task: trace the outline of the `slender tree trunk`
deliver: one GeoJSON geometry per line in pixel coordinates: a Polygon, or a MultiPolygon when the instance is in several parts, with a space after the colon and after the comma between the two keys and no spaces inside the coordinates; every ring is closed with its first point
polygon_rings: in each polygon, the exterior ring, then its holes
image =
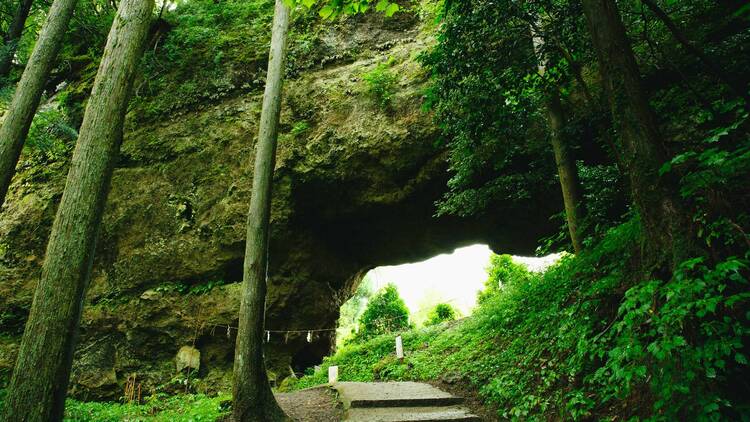
{"type": "MultiPolygon", "coordinates": [[[[584,79],[582,73],[582,66],[572,55],[559,39],[559,37],[554,40],[558,50],[568,62],[571,68],[571,72],[579,86],[579,90],[583,96],[586,104],[594,108],[598,108],[599,100],[594,99],[587,83],[584,79]]],[[[615,164],[622,173],[625,173],[616,153],[616,148],[610,135],[606,133],[609,129],[609,126],[604,124],[597,124],[598,128],[604,139],[604,141],[611,152],[615,161],[615,164]]]]}
{"type": "MultiPolygon", "coordinates": [[[[609,101],[613,125],[619,141],[617,153],[628,174],[633,201],[640,216],[646,240],[645,265],[660,267],[666,264],[674,265],[683,259],[692,242],[689,230],[689,219],[683,206],[679,201],[675,184],[659,175],[659,169],[666,160],[666,154],[654,115],[642,86],[640,74],[618,10],[614,0],[582,0],[593,42],[598,58],[600,75],[609,101]]],[[[661,268],[648,268],[649,272],[661,268]]]]}
{"type": "Polygon", "coordinates": [[[567,222],[571,240],[576,253],[580,253],[583,248],[580,220],[580,214],[582,203],[580,192],[580,184],[574,160],[571,156],[570,149],[563,133],[566,122],[565,114],[560,101],[559,93],[551,90],[548,94],[546,102],[549,123],[551,132],[550,137],[562,192],[567,222]]]}
{"type": "Polygon", "coordinates": [[[750,96],[745,86],[728,75],[718,67],[698,48],[694,45],[667,14],[664,10],[662,10],[654,0],[641,0],[668,29],[679,43],[689,52],[699,59],[706,69],[718,79],[726,84],[734,94],[744,99],[747,106],[750,106],[750,96]]]}
{"type": "Polygon", "coordinates": [[[62,419],[76,336],[86,289],[89,280],[98,231],[122,137],[123,125],[134,74],[143,51],[154,5],[153,0],[123,0],[113,23],[84,117],[65,188],[52,229],[40,280],[35,292],[34,299],[6,400],[3,420],[7,422],[37,422],[58,421],[62,419]]]}
{"type": "Polygon", "coordinates": [[[19,41],[23,32],[28,15],[32,6],[33,0],[21,0],[15,13],[9,29],[4,38],[4,43],[0,57],[0,78],[8,76],[17,47],[19,41]]]}
{"type": "Polygon", "coordinates": [[[44,26],[16,89],[13,99],[0,128],[0,207],[2,207],[25,140],[34,115],[38,106],[48,77],[55,59],[61,46],[77,0],[55,0],[51,6],[44,26]]]}
{"type": "Polygon", "coordinates": [[[286,53],[290,10],[283,0],[276,0],[266,85],[263,101],[255,159],[251,201],[247,222],[247,235],[238,333],[235,352],[233,380],[233,417],[236,422],[252,422],[289,420],[278,405],[269,386],[263,353],[263,342],[267,269],[268,265],[267,256],[269,237],[270,213],[273,171],[274,170],[286,53]]]}
{"type": "MultiPolygon", "coordinates": [[[[580,228],[580,208],[582,204],[580,192],[580,184],[574,160],[571,155],[569,146],[564,134],[564,130],[566,123],[566,117],[560,100],[559,91],[554,87],[548,87],[545,100],[550,128],[550,138],[556,164],[563,197],[566,218],[571,241],[576,253],[580,253],[582,249],[582,234],[580,228]]],[[[535,51],[538,57],[538,70],[541,75],[545,74],[548,62],[543,51],[544,40],[537,32],[536,28],[531,24],[531,33],[535,51]]]]}

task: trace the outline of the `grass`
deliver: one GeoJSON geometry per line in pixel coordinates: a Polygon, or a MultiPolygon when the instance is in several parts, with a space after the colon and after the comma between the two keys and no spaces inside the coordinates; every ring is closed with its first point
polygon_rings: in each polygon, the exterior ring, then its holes
{"type": "MultiPolygon", "coordinates": [[[[164,394],[158,394],[145,398],[143,404],[111,402],[83,402],[71,399],[67,399],[64,418],[64,422],[119,422],[124,421],[135,422],[139,421],[160,422],[215,422],[219,417],[228,413],[230,409],[229,402],[232,396],[228,394],[222,394],[212,397],[201,394],[186,394],[171,396],[164,394]]],[[[4,404],[4,399],[7,393],[7,389],[0,389],[0,411],[4,404]]]]}
{"type": "Polygon", "coordinates": [[[67,400],[64,421],[93,422],[146,421],[160,422],[199,422],[208,421],[213,422],[228,411],[221,403],[231,399],[230,395],[219,395],[215,397],[210,397],[200,394],[171,396],[158,395],[146,399],[144,404],[125,404],[113,402],[81,402],[74,400],[67,400]]]}

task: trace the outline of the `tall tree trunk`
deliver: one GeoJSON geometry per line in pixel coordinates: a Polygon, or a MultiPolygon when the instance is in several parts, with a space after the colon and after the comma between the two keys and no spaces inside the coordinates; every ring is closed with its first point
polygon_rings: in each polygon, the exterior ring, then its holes
{"type": "Polygon", "coordinates": [[[34,115],[38,106],[48,77],[55,59],[61,46],[77,0],[55,0],[51,6],[44,26],[16,89],[13,99],[0,128],[0,207],[2,207],[25,140],[34,115]]]}
{"type": "Polygon", "coordinates": [[[0,78],[8,76],[17,47],[25,26],[25,24],[31,8],[33,0],[21,0],[12,20],[11,24],[4,38],[4,43],[0,57],[0,78]]]}
{"type": "MultiPolygon", "coordinates": [[[[619,137],[618,153],[622,164],[627,170],[633,202],[639,214],[646,238],[645,265],[661,267],[665,264],[673,266],[683,259],[692,242],[689,232],[689,218],[678,198],[676,185],[668,179],[659,176],[659,169],[666,160],[666,154],[654,115],[642,86],[639,70],[617,7],[614,0],[582,0],[584,10],[598,59],[600,76],[610,104],[613,126],[619,137]]],[[[646,268],[650,271],[664,268],[646,268]]]]}
{"type": "Polygon", "coordinates": [[[699,59],[706,69],[718,79],[726,84],[733,93],[745,100],[746,106],[750,107],[750,96],[746,87],[743,83],[739,82],[728,75],[717,66],[698,48],[688,40],[687,36],[682,32],[664,10],[662,10],[654,0],[641,0],[668,29],[679,43],[689,52],[699,59]]]}
{"type": "Polygon", "coordinates": [[[234,360],[233,387],[233,418],[237,422],[289,420],[278,405],[269,386],[263,353],[263,342],[267,269],[268,265],[267,256],[269,237],[270,213],[273,171],[274,170],[286,53],[290,10],[283,0],[276,0],[266,84],[261,115],[254,168],[251,202],[247,222],[247,233],[239,323],[234,360]]]}
{"type": "MultiPolygon", "coordinates": [[[[548,87],[545,99],[550,129],[550,139],[554,155],[561,187],[567,223],[572,244],[576,253],[580,253],[582,249],[582,234],[580,228],[580,208],[582,204],[580,192],[580,184],[574,160],[571,155],[569,146],[564,134],[564,130],[566,123],[566,117],[560,99],[559,92],[556,87],[548,87]]],[[[531,25],[531,32],[534,50],[538,57],[538,70],[541,75],[545,75],[548,62],[543,50],[544,41],[534,25],[531,25]]]]}
{"type": "Polygon", "coordinates": [[[4,409],[4,421],[48,422],[62,419],[76,336],[86,289],[89,280],[98,231],[122,137],[123,125],[134,74],[144,48],[154,4],[153,0],[123,0],[113,23],[84,117],[65,188],[52,229],[41,274],[22,341],[4,409]]]}
{"type": "Polygon", "coordinates": [[[566,124],[566,119],[558,92],[551,89],[546,98],[546,105],[551,134],[550,139],[558,172],[559,180],[562,192],[567,223],[572,244],[576,253],[580,253],[583,248],[580,218],[582,203],[580,192],[580,184],[574,160],[571,155],[568,143],[563,132],[566,124]]]}

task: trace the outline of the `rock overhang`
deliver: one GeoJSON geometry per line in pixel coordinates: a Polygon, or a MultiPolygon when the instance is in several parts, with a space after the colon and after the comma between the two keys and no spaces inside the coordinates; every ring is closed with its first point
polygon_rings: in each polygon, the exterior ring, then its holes
{"type": "MultiPolygon", "coordinates": [[[[538,239],[556,229],[548,217],[560,211],[557,193],[551,185],[546,203],[519,202],[500,204],[484,215],[468,218],[451,216],[435,217],[435,202],[443,196],[448,178],[446,152],[437,144],[438,130],[421,106],[425,75],[414,59],[414,52],[425,47],[425,41],[411,37],[389,45],[369,56],[306,73],[287,82],[274,184],[266,327],[278,331],[335,328],[340,309],[369,268],[419,261],[469,244],[483,243],[500,253],[532,254],[538,239]],[[383,110],[365,95],[361,75],[388,57],[400,82],[392,107],[383,110]]],[[[250,197],[250,179],[260,95],[254,91],[144,125],[130,118],[104,218],[73,371],[72,390],[78,397],[114,398],[127,375],[134,373],[151,388],[171,389],[175,355],[182,346],[193,345],[202,353],[198,380],[208,389],[225,389],[230,379],[242,272],[246,215],[250,197]],[[102,338],[108,339],[106,348],[97,347],[102,338]]],[[[49,179],[28,183],[23,173],[0,217],[1,256],[0,287],[4,292],[0,305],[3,311],[28,309],[49,230],[64,183],[65,165],[61,165],[49,179]]],[[[265,349],[273,377],[280,379],[319,361],[336,342],[329,332],[317,333],[309,343],[305,332],[272,336],[265,349]]],[[[0,360],[7,370],[13,359],[0,360]]]]}

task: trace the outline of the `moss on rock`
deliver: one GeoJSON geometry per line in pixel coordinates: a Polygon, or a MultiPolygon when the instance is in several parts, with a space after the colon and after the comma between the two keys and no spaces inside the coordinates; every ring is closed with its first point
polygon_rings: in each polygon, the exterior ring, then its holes
{"type": "MultiPolygon", "coordinates": [[[[434,217],[434,203],[445,190],[447,162],[430,115],[421,111],[422,90],[426,77],[413,57],[429,42],[429,35],[420,34],[418,19],[406,15],[396,22],[385,22],[379,17],[357,17],[330,30],[316,32],[315,42],[334,57],[348,58],[310,63],[286,84],[272,208],[272,233],[267,328],[274,330],[335,328],[340,308],[369,268],[419,260],[479,241],[503,252],[531,253],[538,238],[552,229],[548,217],[557,211],[554,192],[547,203],[513,203],[481,218],[434,217]],[[386,61],[398,79],[391,107],[384,111],[364,93],[362,74],[386,61]]],[[[203,105],[142,121],[136,112],[130,115],[102,226],[70,388],[75,397],[103,399],[120,397],[126,378],[135,373],[145,393],[189,388],[202,392],[229,391],[244,248],[245,219],[249,203],[254,140],[260,111],[260,93],[257,89],[206,101],[203,105]],[[174,355],[183,345],[193,345],[202,352],[200,370],[187,381],[174,369],[174,355]]],[[[21,165],[5,207],[0,212],[0,313],[16,312],[18,321],[24,321],[43,256],[47,237],[64,184],[65,162],[50,164],[46,179],[29,181],[41,168],[21,165]]],[[[333,333],[323,333],[308,344],[305,333],[272,336],[266,352],[271,373],[280,379],[320,360],[334,345],[333,333]]],[[[0,327],[0,376],[10,370],[20,332],[18,324],[0,327]]]]}

